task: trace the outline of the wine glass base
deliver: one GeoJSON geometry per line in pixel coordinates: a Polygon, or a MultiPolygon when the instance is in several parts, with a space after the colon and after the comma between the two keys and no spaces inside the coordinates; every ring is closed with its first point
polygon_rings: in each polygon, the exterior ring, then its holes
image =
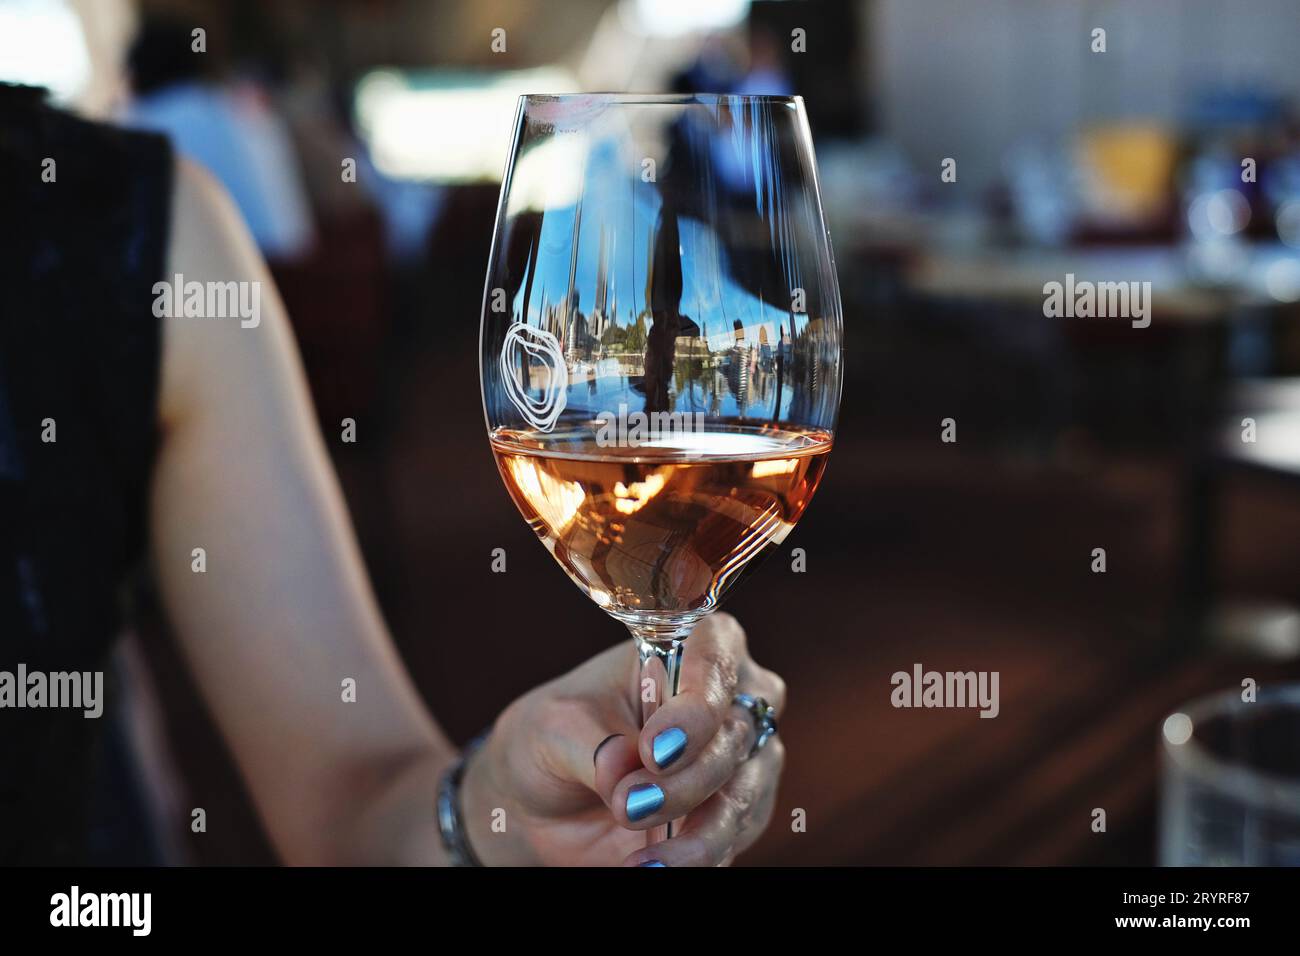
{"type": "Polygon", "coordinates": [[[627,612],[606,610],[609,615],[622,622],[629,630],[637,641],[643,641],[654,644],[663,644],[684,640],[691,632],[699,621],[705,614],[697,611],[680,613],[662,612],[627,612]]]}

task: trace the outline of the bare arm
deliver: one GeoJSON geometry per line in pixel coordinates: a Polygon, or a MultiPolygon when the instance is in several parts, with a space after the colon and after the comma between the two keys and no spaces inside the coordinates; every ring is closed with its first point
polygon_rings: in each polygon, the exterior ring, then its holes
{"type": "Polygon", "coordinates": [[[152,547],[164,599],[188,663],[245,777],[274,843],[286,862],[442,862],[433,804],[437,775],[454,752],[425,710],[390,642],[360,559],[337,484],[318,433],[282,304],[257,250],[224,193],[205,173],[182,161],[177,172],[168,276],[180,272],[186,281],[260,283],[261,325],[244,329],[237,318],[166,318],[160,402],[163,432],[152,497],[152,547]],[[191,570],[193,549],[206,550],[207,573],[191,570]],[[356,679],[356,703],[341,699],[344,678],[356,679]]]}

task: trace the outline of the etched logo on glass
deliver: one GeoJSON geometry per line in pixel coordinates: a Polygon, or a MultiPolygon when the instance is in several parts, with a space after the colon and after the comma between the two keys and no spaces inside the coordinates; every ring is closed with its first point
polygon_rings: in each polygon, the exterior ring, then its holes
{"type": "Polygon", "coordinates": [[[533,428],[546,432],[551,431],[565,406],[568,375],[562,348],[557,338],[548,331],[516,321],[507,329],[504,344],[500,354],[500,367],[507,395],[512,403],[533,428]]]}

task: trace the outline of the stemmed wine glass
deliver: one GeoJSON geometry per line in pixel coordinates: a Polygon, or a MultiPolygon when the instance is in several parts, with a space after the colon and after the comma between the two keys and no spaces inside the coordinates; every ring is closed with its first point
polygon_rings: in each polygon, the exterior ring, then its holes
{"type": "Polygon", "coordinates": [[[532,528],[579,588],[632,632],[642,664],[634,692],[644,719],[677,690],[684,644],[692,628],[764,555],[783,543],[824,475],[842,388],[842,311],[834,264],[823,216],[809,128],[801,97],[597,94],[521,96],[498,211],[485,291],[481,329],[481,384],[491,447],[510,495],[532,528]]]}

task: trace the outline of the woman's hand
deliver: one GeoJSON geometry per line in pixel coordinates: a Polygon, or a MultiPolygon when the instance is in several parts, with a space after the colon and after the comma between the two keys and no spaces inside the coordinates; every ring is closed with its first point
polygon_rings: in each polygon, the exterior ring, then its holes
{"type": "Polygon", "coordinates": [[[743,630],[731,616],[717,613],[702,620],[686,643],[679,694],[665,701],[641,729],[632,696],[638,656],[629,640],[597,656],[566,675],[524,695],[504,711],[482,749],[471,758],[463,783],[462,810],[473,850],[486,865],[640,865],[654,860],[668,866],[724,865],[756,840],[771,817],[785,752],[776,736],[752,759],[748,759],[756,735],[752,717],[732,700],[738,692],[764,698],[782,715],[786,697],[783,680],[755,664],[747,652],[743,630]],[[648,784],[658,786],[663,804],[650,789],[649,812],[635,820],[628,818],[628,791],[648,784]],[[684,816],[673,838],[646,848],[644,831],[684,816]],[[664,766],[655,763],[656,738],[664,766]]]}

